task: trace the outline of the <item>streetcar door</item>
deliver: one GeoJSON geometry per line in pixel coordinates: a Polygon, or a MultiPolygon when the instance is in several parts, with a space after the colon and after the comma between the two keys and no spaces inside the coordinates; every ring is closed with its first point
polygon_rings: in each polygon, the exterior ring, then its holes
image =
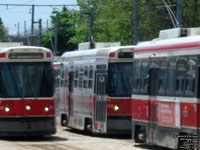
{"type": "Polygon", "coordinates": [[[107,115],[106,98],[106,88],[107,74],[105,73],[96,73],[95,91],[96,92],[95,109],[95,117],[94,128],[95,132],[97,132],[106,133],[107,129],[106,128],[107,115]]]}
{"type": "Polygon", "coordinates": [[[149,105],[149,119],[150,121],[149,126],[148,137],[149,143],[155,143],[156,141],[156,129],[157,113],[156,109],[157,107],[157,94],[158,82],[158,78],[159,68],[155,67],[156,68],[150,68],[149,73],[149,94],[150,98],[149,105]]]}
{"type": "Polygon", "coordinates": [[[73,93],[74,79],[74,73],[72,70],[69,74],[69,116],[72,117],[73,117],[73,95],[72,97],[73,93]]]}

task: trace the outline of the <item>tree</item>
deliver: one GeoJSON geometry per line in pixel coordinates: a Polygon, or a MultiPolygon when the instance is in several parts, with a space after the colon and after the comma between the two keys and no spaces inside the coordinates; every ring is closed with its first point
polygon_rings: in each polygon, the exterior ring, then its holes
{"type": "Polygon", "coordinates": [[[0,41],[3,42],[7,41],[8,40],[7,37],[7,31],[3,24],[3,22],[1,18],[0,19],[0,41]]]}
{"type": "MultiPolygon", "coordinates": [[[[58,18],[58,46],[57,55],[61,55],[63,52],[67,51],[71,51],[77,48],[77,44],[70,41],[72,40],[70,40],[74,35],[75,37],[75,32],[77,17],[77,12],[74,10],[69,10],[64,7],[63,7],[62,11],[59,12],[58,10],[54,9],[52,13],[51,20],[52,24],[55,24],[55,14],[57,14],[58,18]]],[[[55,28],[53,27],[49,30],[47,30],[44,34],[43,32],[42,41],[43,46],[53,49],[52,47],[54,40],[54,34],[55,28]]]]}

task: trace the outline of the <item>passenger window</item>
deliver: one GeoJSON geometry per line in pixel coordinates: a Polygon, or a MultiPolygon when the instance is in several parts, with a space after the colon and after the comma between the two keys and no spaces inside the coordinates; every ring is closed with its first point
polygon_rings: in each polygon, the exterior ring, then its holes
{"type": "Polygon", "coordinates": [[[135,61],[134,66],[134,72],[133,87],[133,92],[135,93],[139,93],[140,83],[141,68],[141,62],[139,61],[135,61]]]}
{"type": "Polygon", "coordinates": [[[159,78],[159,82],[158,91],[159,94],[165,94],[167,85],[167,74],[168,64],[168,60],[166,59],[162,59],[160,62],[159,78]]]}
{"type": "Polygon", "coordinates": [[[75,75],[74,80],[74,86],[76,89],[79,85],[78,78],[79,80],[79,67],[77,65],[75,68],[75,72],[74,77],[75,75]]]}
{"type": "Polygon", "coordinates": [[[196,66],[197,58],[195,57],[189,57],[186,65],[186,85],[185,94],[189,96],[192,96],[194,94],[195,88],[195,80],[196,66]]]}
{"type": "Polygon", "coordinates": [[[186,59],[187,58],[179,58],[179,60],[177,60],[177,65],[176,80],[176,94],[179,95],[183,95],[184,91],[185,79],[186,65],[185,67],[186,59]]]}
{"type": "Polygon", "coordinates": [[[148,62],[147,61],[143,61],[141,65],[141,76],[140,83],[141,81],[140,86],[140,93],[144,93],[147,92],[148,82],[148,62]]]}
{"type": "Polygon", "coordinates": [[[168,74],[168,79],[167,92],[169,95],[173,95],[175,90],[175,80],[176,66],[176,59],[175,58],[171,58],[169,61],[168,74]]]}
{"type": "Polygon", "coordinates": [[[88,84],[88,88],[91,89],[93,88],[93,82],[94,74],[94,70],[93,66],[89,66],[89,77],[88,84]]]}

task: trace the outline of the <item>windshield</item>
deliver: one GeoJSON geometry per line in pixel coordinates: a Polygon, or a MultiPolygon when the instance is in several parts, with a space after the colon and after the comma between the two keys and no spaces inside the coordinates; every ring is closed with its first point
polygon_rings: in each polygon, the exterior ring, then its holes
{"type": "Polygon", "coordinates": [[[28,97],[51,97],[53,96],[54,86],[54,74],[52,65],[49,61],[48,63],[44,62],[37,62],[39,63],[33,62],[29,63],[29,62],[20,63],[14,62],[16,63],[0,63],[0,97],[23,97],[21,98],[28,97]]]}
{"type": "Polygon", "coordinates": [[[131,95],[132,87],[132,75],[133,63],[131,62],[129,63],[110,63],[109,66],[109,77],[108,92],[110,96],[129,96],[131,95]]]}

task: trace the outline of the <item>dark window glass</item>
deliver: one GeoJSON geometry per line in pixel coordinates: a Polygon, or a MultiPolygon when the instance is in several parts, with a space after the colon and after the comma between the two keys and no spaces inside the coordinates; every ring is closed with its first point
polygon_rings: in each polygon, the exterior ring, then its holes
{"type": "Polygon", "coordinates": [[[82,88],[83,86],[83,73],[80,73],[79,76],[79,87],[82,88]]]}
{"type": "Polygon", "coordinates": [[[191,96],[189,95],[193,95],[194,94],[195,86],[195,78],[196,68],[196,64],[197,58],[195,57],[189,57],[187,62],[186,65],[186,85],[185,94],[191,96]]]}
{"type": "Polygon", "coordinates": [[[164,59],[160,61],[160,65],[159,76],[159,91],[158,89],[159,94],[165,94],[165,92],[167,84],[167,74],[168,64],[168,60],[166,59],[164,59]]]}
{"type": "Polygon", "coordinates": [[[89,78],[92,79],[93,79],[93,66],[90,66],[89,69],[89,78]]]}
{"type": "Polygon", "coordinates": [[[132,87],[132,70],[133,70],[132,66],[133,66],[132,62],[128,63],[110,63],[109,66],[109,86],[111,86],[107,89],[111,90],[109,92],[110,95],[115,96],[127,96],[131,95],[132,87]]]}
{"type": "Polygon", "coordinates": [[[145,61],[143,63],[142,61],[141,67],[141,71],[140,86],[140,93],[144,93],[147,92],[148,80],[148,63],[149,62],[145,61]]]}
{"type": "Polygon", "coordinates": [[[177,65],[176,80],[176,93],[180,95],[180,94],[182,95],[184,91],[184,87],[185,75],[186,68],[185,63],[186,63],[186,59],[182,58],[179,58],[179,60],[177,60],[177,65]]]}
{"type": "Polygon", "coordinates": [[[1,63],[0,66],[0,85],[1,83],[0,90],[0,96],[3,97],[51,97],[53,96],[54,88],[54,77],[53,66],[49,63],[27,63],[29,62],[23,63],[18,63],[14,62],[16,63],[1,63]]]}
{"type": "Polygon", "coordinates": [[[133,70],[134,74],[133,77],[134,75],[133,82],[133,91],[134,93],[138,93],[139,92],[140,84],[141,69],[141,62],[139,61],[135,61],[134,65],[134,69],[133,70]]]}
{"type": "Polygon", "coordinates": [[[173,93],[174,95],[175,87],[175,78],[176,66],[176,62],[175,58],[171,58],[169,61],[168,76],[168,83],[167,90],[168,94],[172,95],[173,93]]]}
{"type": "Polygon", "coordinates": [[[75,79],[79,78],[79,68],[80,67],[76,66],[75,71],[75,79]]]}

